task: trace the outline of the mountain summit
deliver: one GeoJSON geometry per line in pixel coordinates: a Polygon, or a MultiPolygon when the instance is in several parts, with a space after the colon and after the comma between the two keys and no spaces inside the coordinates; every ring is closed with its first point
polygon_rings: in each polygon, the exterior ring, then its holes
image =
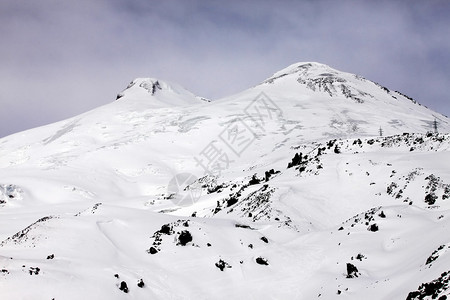
{"type": "Polygon", "coordinates": [[[403,95],[361,77],[333,69],[325,65],[307,62],[295,64],[278,72],[260,84],[234,95],[208,103],[177,85],[153,78],[137,78],[111,103],[66,120],[0,139],[0,295],[5,299],[75,299],[123,299],[124,295],[131,299],[247,299],[445,299],[449,296],[450,262],[450,125],[448,119],[403,95]]]}
{"type": "Polygon", "coordinates": [[[179,106],[197,104],[201,101],[198,100],[205,100],[204,98],[198,97],[177,84],[171,83],[154,78],[137,78],[130,83],[125,90],[118,94],[116,100],[125,100],[129,101],[136,100],[140,101],[143,99],[148,99],[155,108],[169,106],[179,106]]]}
{"type": "Polygon", "coordinates": [[[296,63],[278,72],[263,82],[263,84],[273,84],[282,81],[295,81],[313,91],[326,93],[331,97],[343,97],[351,99],[358,103],[362,103],[367,99],[385,98],[383,94],[389,95],[392,99],[405,98],[415,103],[417,102],[397,91],[394,92],[385,87],[354,74],[339,71],[323,64],[308,62],[306,63],[296,63]],[[380,93],[382,94],[380,98],[380,93]]]}

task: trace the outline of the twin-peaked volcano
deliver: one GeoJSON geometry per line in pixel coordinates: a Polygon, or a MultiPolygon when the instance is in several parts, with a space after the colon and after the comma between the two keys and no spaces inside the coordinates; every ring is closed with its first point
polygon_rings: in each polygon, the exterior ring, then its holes
{"type": "MultiPolygon", "coordinates": [[[[258,85],[242,92],[219,100],[211,105],[217,108],[220,117],[220,112],[227,114],[240,114],[263,91],[284,113],[284,122],[302,123],[302,129],[311,129],[309,134],[304,134],[304,138],[337,137],[348,137],[356,135],[377,135],[382,130],[385,135],[396,134],[406,132],[425,132],[434,130],[433,123],[436,119],[442,132],[447,132],[450,127],[447,117],[423,107],[415,100],[397,91],[393,91],[376,83],[354,74],[339,71],[323,64],[312,62],[294,64],[276,73],[258,85]]],[[[118,95],[118,99],[130,101],[146,101],[146,107],[165,107],[197,105],[206,99],[196,96],[178,85],[151,78],[140,78],[135,80],[122,92],[118,95]]],[[[199,114],[207,113],[211,106],[207,105],[200,107],[195,106],[199,114]]]]}
{"type": "Polygon", "coordinates": [[[314,298],[379,299],[443,299],[449,295],[450,241],[447,234],[450,227],[450,151],[449,120],[403,95],[356,75],[338,71],[321,63],[296,63],[278,72],[260,84],[235,95],[209,102],[177,85],[154,78],[137,78],[119,94],[116,101],[67,120],[0,139],[0,293],[3,299],[33,299],[38,295],[46,299],[123,299],[179,299],[310,299],[314,298]],[[190,205],[180,205],[177,193],[190,196],[190,205]],[[435,119],[440,133],[433,133],[435,119]]]}

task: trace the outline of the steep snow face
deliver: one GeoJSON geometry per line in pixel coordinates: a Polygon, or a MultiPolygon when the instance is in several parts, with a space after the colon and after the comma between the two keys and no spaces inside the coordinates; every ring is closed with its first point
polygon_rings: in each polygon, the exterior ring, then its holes
{"type": "Polygon", "coordinates": [[[123,299],[125,292],[130,299],[228,299],[232,298],[285,299],[339,298],[354,299],[410,299],[448,295],[448,272],[450,268],[450,241],[447,234],[450,226],[450,124],[447,118],[368,80],[316,63],[299,63],[282,70],[259,85],[232,96],[209,103],[176,85],[152,78],[137,78],[112,103],[67,120],[0,139],[0,293],[3,299],[34,298],[38,295],[44,299],[123,299]],[[430,133],[435,117],[440,134],[430,133]],[[191,196],[188,203],[179,201],[186,194],[191,196]]]}
{"type": "Polygon", "coordinates": [[[296,63],[276,73],[271,77],[264,81],[263,84],[272,84],[287,80],[290,81],[296,80],[296,82],[315,92],[327,93],[331,97],[342,97],[350,99],[358,103],[363,103],[368,100],[375,100],[378,98],[391,98],[395,100],[406,98],[415,104],[417,102],[413,99],[396,91],[394,93],[387,88],[357,75],[339,71],[323,64],[310,62],[308,63],[296,63]]]}
{"type": "MultiPolygon", "coordinates": [[[[295,64],[275,74],[271,78],[267,79],[264,83],[272,84],[284,77],[288,76],[292,78],[295,78],[298,83],[304,85],[311,90],[326,93],[331,97],[343,97],[351,99],[359,103],[363,103],[366,97],[374,98],[375,96],[368,92],[369,91],[374,89],[372,82],[368,81],[361,77],[348,73],[340,72],[325,65],[317,63],[298,63],[300,64],[295,64]]],[[[388,93],[390,92],[387,88],[379,86],[383,90],[388,93]]],[[[393,99],[397,99],[394,95],[393,99]]]]}

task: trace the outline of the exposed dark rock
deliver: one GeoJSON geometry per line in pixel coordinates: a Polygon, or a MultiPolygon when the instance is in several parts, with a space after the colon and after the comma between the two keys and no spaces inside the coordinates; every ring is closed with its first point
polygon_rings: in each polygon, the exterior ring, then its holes
{"type": "Polygon", "coordinates": [[[239,200],[235,197],[233,196],[229,196],[231,197],[227,200],[227,207],[229,207],[237,203],[238,201],[239,200]]]}
{"type": "Polygon", "coordinates": [[[218,268],[222,271],[224,271],[225,268],[232,268],[232,266],[231,266],[226,262],[224,260],[220,259],[216,264],[215,262],[215,266],[218,268]]]}
{"type": "Polygon", "coordinates": [[[256,174],[255,174],[251,177],[253,178],[249,181],[249,185],[253,185],[258,184],[262,181],[260,179],[256,177],[256,174]]]}
{"type": "Polygon", "coordinates": [[[375,224],[371,224],[368,228],[369,231],[375,232],[379,230],[378,225],[374,223],[375,224]]]}
{"type": "Polygon", "coordinates": [[[119,289],[125,293],[128,293],[129,291],[127,284],[125,281],[122,281],[120,284],[120,285],[119,289]]]}
{"type": "Polygon", "coordinates": [[[269,265],[268,261],[264,258],[263,257],[259,257],[257,258],[256,259],[256,263],[260,264],[261,265],[269,265]]]}
{"type": "Polygon", "coordinates": [[[148,253],[153,254],[155,254],[159,252],[156,248],[152,246],[148,251],[148,253]]]}
{"type": "Polygon", "coordinates": [[[30,275],[38,275],[40,271],[40,268],[38,267],[30,267],[29,272],[30,275]]]}
{"type": "Polygon", "coordinates": [[[438,197],[433,193],[431,193],[426,195],[424,200],[427,204],[431,205],[435,204],[436,201],[438,197]]]}
{"type": "Polygon", "coordinates": [[[280,171],[274,171],[274,169],[272,169],[268,171],[265,171],[265,181],[267,182],[270,178],[271,176],[275,174],[280,173],[280,171]]]}
{"type": "Polygon", "coordinates": [[[178,237],[178,243],[177,245],[185,246],[185,245],[193,240],[192,236],[190,232],[186,230],[183,230],[178,237]]]}
{"type": "Polygon", "coordinates": [[[433,251],[433,252],[427,259],[425,265],[431,264],[434,261],[438,258],[439,258],[440,252],[447,246],[443,245],[440,245],[437,249],[433,251]]]}
{"type": "Polygon", "coordinates": [[[160,233],[168,235],[172,234],[173,232],[172,226],[169,224],[164,224],[159,231],[160,233]]]}
{"type": "Polygon", "coordinates": [[[392,182],[387,188],[387,192],[390,196],[398,186],[395,182],[392,182]]]}
{"type": "Polygon", "coordinates": [[[347,274],[346,278],[354,278],[359,276],[359,272],[357,268],[357,267],[350,263],[347,263],[347,274]]]}
{"type": "Polygon", "coordinates": [[[287,168],[290,168],[301,164],[303,157],[302,158],[302,153],[298,154],[297,152],[292,159],[290,163],[289,162],[287,168]]]}
{"type": "Polygon", "coordinates": [[[137,285],[139,288],[143,288],[145,285],[144,281],[142,280],[144,279],[140,279],[140,281],[139,279],[137,285]]]}
{"type": "Polygon", "coordinates": [[[442,293],[446,293],[449,289],[450,271],[448,271],[441,274],[440,277],[430,282],[421,284],[417,290],[409,293],[406,300],[421,299],[425,299],[426,297],[430,297],[432,299],[444,300],[448,298],[442,293]]]}
{"type": "Polygon", "coordinates": [[[237,223],[236,222],[235,227],[240,228],[249,229],[253,230],[255,229],[249,226],[244,224],[241,224],[237,223]]]}
{"type": "Polygon", "coordinates": [[[356,257],[356,259],[362,261],[363,258],[366,258],[363,254],[359,253],[356,257]]]}

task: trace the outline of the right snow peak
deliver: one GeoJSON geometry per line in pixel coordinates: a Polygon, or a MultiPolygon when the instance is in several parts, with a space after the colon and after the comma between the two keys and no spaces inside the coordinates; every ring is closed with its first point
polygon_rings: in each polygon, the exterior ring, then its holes
{"type": "Polygon", "coordinates": [[[398,97],[403,97],[415,103],[417,102],[409,97],[396,91],[394,92],[383,86],[357,75],[336,70],[324,64],[313,62],[301,62],[292,65],[276,73],[271,77],[264,81],[263,84],[272,84],[281,80],[290,80],[294,79],[300,84],[315,92],[322,92],[327,94],[331,97],[344,97],[353,100],[358,103],[363,103],[368,99],[376,99],[378,91],[389,96],[394,99],[398,99],[398,97]]]}

